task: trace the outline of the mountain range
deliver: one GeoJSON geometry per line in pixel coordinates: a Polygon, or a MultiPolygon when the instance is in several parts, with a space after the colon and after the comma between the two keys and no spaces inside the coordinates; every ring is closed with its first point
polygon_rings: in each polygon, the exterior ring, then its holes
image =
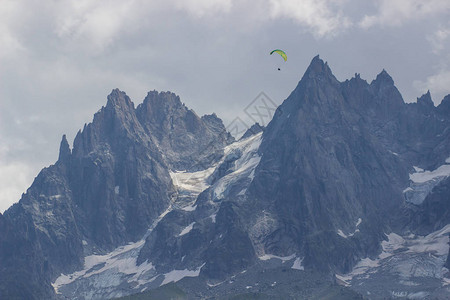
{"type": "Polygon", "coordinates": [[[358,299],[366,298],[446,299],[450,297],[450,256],[449,251],[450,215],[450,94],[436,108],[429,92],[418,98],[416,103],[405,103],[391,76],[384,69],[370,84],[358,75],[343,82],[337,80],[327,63],[316,56],[291,94],[278,108],[267,128],[255,124],[237,141],[215,114],[199,116],[185,105],[175,93],[151,91],[137,108],[125,93],[115,88],[107,98],[107,104],[95,114],[93,120],[77,133],[71,149],[65,136],[61,140],[58,161],[40,172],[22,198],[0,217],[0,299],[108,299],[126,296],[130,299],[358,299]]]}

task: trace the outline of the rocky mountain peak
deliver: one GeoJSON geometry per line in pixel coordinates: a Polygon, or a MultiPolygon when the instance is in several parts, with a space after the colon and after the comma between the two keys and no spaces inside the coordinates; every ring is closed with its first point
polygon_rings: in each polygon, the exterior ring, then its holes
{"type": "Polygon", "coordinates": [[[149,92],[143,102],[143,108],[150,109],[157,111],[161,113],[169,113],[177,109],[188,110],[186,106],[182,103],[179,96],[169,91],[165,92],[159,92],[154,90],[149,92]]]}
{"type": "Polygon", "coordinates": [[[434,104],[431,97],[430,91],[428,89],[427,93],[423,94],[421,97],[417,98],[417,103],[422,106],[430,107],[434,107],[434,104]]]}
{"type": "Polygon", "coordinates": [[[166,160],[171,167],[176,170],[201,169],[210,162],[219,158],[223,153],[223,146],[232,141],[231,136],[227,132],[221,120],[215,114],[203,116],[201,119],[193,110],[188,108],[181,102],[180,97],[171,92],[164,92],[150,91],[141,105],[136,108],[136,114],[139,121],[147,132],[154,137],[156,142],[160,148],[165,149],[164,154],[166,160]],[[197,160],[192,160],[192,157],[197,157],[197,160]]]}
{"type": "MultiPolygon", "coordinates": [[[[64,134],[61,138],[58,163],[43,169],[21,200],[0,217],[0,299],[106,299],[158,288],[175,281],[178,287],[188,288],[187,298],[222,298],[243,291],[248,294],[266,286],[275,294],[271,298],[292,299],[276,293],[281,290],[290,290],[297,297],[312,299],[319,298],[296,290],[298,286],[325,284],[344,290],[335,284],[341,282],[376,299],[389,298],[395,290],[408,291],[407,296],[416,295],[422,281],[436,280],[426,291],[446,282],[434,276],[442,269],[444,258],[442,241],[450,227],[436,235],[440,244],[428,243],[430,252],[412,241],[410,233],[417,233],[408,220],[423,220],[424,235],[448,223],[448,201],[450,177],[430,189],[430,193],[421,205],[407,206],[410,193],[421,193],[432,184],[412,181],[413,165],[431,171],[416,173],[422,178],[448,167],[450,95],[434,110],[429,92],[419,98],[417,103],[406,105],[388,73],[384,69],[370,85],[357,74],[351,79],[341,83],[333,75],[327,63],[316,56],[297,87],[278,109],[267,129],[255,123],[236,144],[216,114],[199,116],[183,104],[179,96],[170,92],[151,91],[136,109],[127,94],[115,88],[108,97],[108,102],[78,134],[71,149],[64,134]],[[408,283],[396,285],[397,271],[411,269],[408,283]],[[422,268],[426,263],[425,271],[416,276],[410,261],[422,268]],[[356,277],[354,272],[369,261],[371,266],[356,277]],[[400,262],[410,254],[418,255],[424,264],[415,259],[400,262]],[[322,280],[310,279],[315,271],[322,280]],[[285,279],[299,276],[292,284],[285,279]]],[[[445,253],[446,267],[450,267],[450,256],[445,253]]],[[[321,287],[317,294],[325,295],[321,287]]]]}
{"type": "Polygon", "coordinates": [[[319,79],[330,78],[334,78],[334,77],[330,68],[329,67],[327,62],[324,62],[317,54],[312,60],[306,72],[305,73],[304,77],[319,79]]]}
{"type": "Polygon", "coordinates": [[[240,139],[241,140],[245,139],[258,133],[264,131],[265,127],[260,125],[259,123],[254,123],[250,128],[249,127],[240,139]]]}
{"type": "Polygon", "coordinates": [[[438,108],[438,112],[440,112],[442,114],[446,115],[450,117],[450,94],[444,97],[444,98],[437,108],[438,108]]]}
{"type": "Polygon", "coordinates": [[[130,98],[126,95],[126,93],[116,88],[117,89],[113,89],[111,93],[107,96],[108,101],[106,107],[107,109],[111,107],[118,108],[124,110],[134,110],[134,105],[130,98]]]}
{"type": "Polygon", "coordinates": [[[389,85],[393,86],[394,84],[394,82],[392,78],[384,68],[377,76],[376,78],[372,83],[372,84],[385,85],[389,85]]]}
{"type": "Polygon", "coordinates": [[[404,103],[403,99],[400,93],[394,84],[394,81],[384,68],[371,83],[370,88],[375,96],[376,96],[374,100],[382,107],[389,110],[395,110],[400,108],[404,103]]]}
{"type": "Polygon", "coordinates": [[[65,133],[62,137],[61,144],[60,142],[59,156],[58,160],[59,162],[63,162],[67,160],[70,157],[71,153],[71,152],[65,133]]]}

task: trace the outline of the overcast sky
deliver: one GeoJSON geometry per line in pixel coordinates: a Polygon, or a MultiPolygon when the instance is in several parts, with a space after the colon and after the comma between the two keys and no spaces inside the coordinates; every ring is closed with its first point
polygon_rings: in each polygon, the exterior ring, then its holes
{"type": "Polygon", "coordinates": [[[62,134],[67,134],[70,145],[78,130],[91,121],[94,113],[106,103],[106,97],[114,87],[125,91],[137,106],[150,90],[173,91],[179,95],[184,103],[200,115],[215,112],[228,124],[236,117],[245,118],[243,110],[262,90],[276,103],[280,104],[295,87],[313,57],[318,54],[327,61],[338,80],[343,81],[358,73],[370,83],[384,67],[393,78],[406,102],[411,102],[429,89],[437,106],[450,90],[450,0],[261,0],[257,1],[243,0],[107,0],[103,1],[81,0],[0,0],[0,212],[19,200],[40,170],[56,161],[62,134]],[[288,56],[287,63],[267,53],[276,48],[285,50],[288,56]]]}

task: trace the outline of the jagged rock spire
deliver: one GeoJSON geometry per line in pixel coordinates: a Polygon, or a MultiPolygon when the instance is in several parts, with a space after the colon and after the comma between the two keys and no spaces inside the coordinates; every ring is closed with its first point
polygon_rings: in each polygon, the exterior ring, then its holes
{"type": "Polygon", "coordinates": [[[421,105],[429,107],[433,107],[434,105],[434,104],[431,97],[430,91],[428,89],[427,93],[423,94],[421,97],[417,98],[417,102],[420,106],[421,105]]]}
{"type": "Polygon", "coordinates": [[[61,144],[60,142],[59,156],[58,161],[63,162],[67,160],[70,157],[71,153],[71,152],[65,133],[62,137],[61,144]]]}

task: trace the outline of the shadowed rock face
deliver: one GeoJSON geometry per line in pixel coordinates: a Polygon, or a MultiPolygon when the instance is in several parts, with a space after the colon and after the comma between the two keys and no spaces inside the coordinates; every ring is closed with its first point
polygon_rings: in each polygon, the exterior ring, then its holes
{"type": "Polygon", "coordinates": [[[2,279],[16,265],[18,277],[32,265],[37,267],[31,269],[24,278],[30,277],[30,285],[25,289],[17,282],[17,289],[9,288],[8,283],[2,285],[2,295],[16,295],[35,294],[37,299],[50,298],[53,293],[50,282],[62,273],[70,273],[83,267],[85,255],[108,252],[120,245],[140,239],[152,223],[168,206],[175,192],[169,173],[169,166],[186,166],[187,158],[194,154],[202,157],[198,163],[210,163],[223,153],[223,147],[233,139],[225,130],[222,121],[213,114],[198,118],[194,112],[186,108],[174,94],[151,92],[139,109],[135,109],[134,105],[126,94],[116,89],[108,97],[107,105],[94,115],[93,121],[76,134],[72,151],[64,134],[61,143],[58,161],[53,165],[42,170],[19,202],[9,209],[2,218],[2,225],[8,234],[1,236],[5,241],[0,253],[11,261],[10,265],[2,265],[0,272],[2,279]],[[7,244],[13,244],[24,257],[20,257],[7,249],[7,244]],[[209,146],[212,153],[199,153],[203,146],[209,146]],[[204,142],[194,146],[200,140],[204,142]],[[33,258],[33,263],[27,258],[33,258]]]}
{"type": "MultiPolygon", "coordinates": [[[[325,271],[348,272],[361,257],[376,257],[381,250],[380,243],[391,229],[405,224],[401,217],[405,208],[403,191],[408,185],[412,164],[424,160],[430,165],[435,158],[430,153],[439,142],[434,135],[445,131],[447,124],[436,126],[439,120],[434,107],[423,110],[419,104],[405,104],[392,79],[384,69],[370,85],[358,76],[342,83],[336,80],[327,64],[316,56],[295,90],[279,108],[272,121],[264,131],[259,152],[261,158],[251,182],[236,184],[236,188],[230,187],[228,195],[219,201],[215,198],[214,185],[204,191],[196,201],[197,209],[192,212],[174,213],[162,220],[149,237],[140,254],[139,261],[152,260],[163,273],[167,271],[167,265],[182,269],[205,264],[201,273],[211,279],[221,280],[229,273],[237,272],[254,263],[255,257],[268,253],[280,256],[288,256],[294,253],[305,257],[304,266],[325,271]],[[410,126],[404,126],[412,115],[424,124],[430,135],[421,134],[419,127],[415,133],[409,133],[410,126]],[[177,237],[180,230],[192,222],[196,224],[187,236],[177,237]],[[223,257],[247,258],[235,263],[223,264],[223,257]],[[232,222],[217,218],[223,212],[232,222]],[[211,222],[208,217],[217,213],[216,222],[211,222]],[[190,263],[181,260],[184,255],[190,255],[190,263]],[[411,137],[407,144],[403,141],[406,133],[411,137]],[[236,246],[237,242],[249,245],[245,247],[236,246]],[[226,234],[232,234],[232,239],[225,238],[226,234]],[[186,249],[195,249],[186,253],[186,249]]],[[[236,156],[225,160],[212,175],[210,183],[215,184],[226,174],[242,153],[237,152],[236,156]]]]}
{"type": "Polygon", "coordinates": [[[404,104],[389,75],[384,70],[370,86],[358,77],[349,82],[339,83],[326,64],[316,56],[297,87],[279,108],[265,131],[260,150],[262,157],[251,186],[251,196],[261,202],[279,218],[283,225],[268,236],[266,242],[267,250],[283,253],[302,252],[306,255],[305,264],[322,269],[330,268],[345,271],[352,266],[356,257],[374,255],[379,249],[378,245],[389,223],[386,213],[399,210],[402,202],[401,189],[408,180],[406,167],[397,157],[389,152],[364,119],[370,114],[377,119],[390,119],[404,104]],[[345,239],[335,233],[340,229],[348,233],[355,232],[358,218],[363,220],[358,232],[351,238],[345,239]]]}
{"type": "Polygon", "coordinates": [[[108,104],[96,114],[92,123],[88,125],[75,138],[69,175],[73,196],[73,200],[83,221],[79,225],[87,241],[92,240],[103,248],[110,249],[129,240],[135,240],[141,237],[153,220],[168,206],[173,189],[167,166],[163,161],[161,153],[152,139],[145,131],[138,120],[131,100],[122,92],[115,90],[108,98],[108,104]]]}
{"type": "Polygon", "coordinates": [[[17,226],[12,225],[7,218],[0,214],[0,288],[0,295],[2,299],[54,299],[55,297],[50,284],[50,280],[47,273],[49,264],[48,259],[39,248],[39,244],[35,242],[36,240],[36,232],[32,223],[29,219],[22,215],[19,231],[17,226]]]}
{"type": "Polygon", "coordinates": [[[251,127],[247,129],[240,139],[240,140],[245,139],[260,132],[264,131],[265,127],[260,125],[258,124],[260,123],[256,123],[251,126],[251,127]]]}
{"type": "MultiPolygon", "coordinates": [[[[94,117],[93,122],[87,125],[76,136],[72,152],[64,135],[61,143],[59,158],[56,164],[42,170],[20,201],[6,212],[4,217],[19,237],[24,240],[20,243],[29,256],[39,257],[33,264],[39,265],[39,270],[35,272],[42,282],[48,282],[62,272],[66,273],[82,267],[84,255],[94,252],[101,253],[142,237],[149,225],[168,205],[174,191],[168,169],[157,147],[138,121],[132,102],[122,91],[114,90],[108,97],[108,103],[94,117]]],[[[35,288],[47,294],[49,285],[42,284],[35,288]]],[[[24,266],[25,271],[26,260],[22,265],[20,258],[14,257],[11,263],[24,266]]]]}
{"type": "Polygon", "coordinates": [[[147,96],[142,104],[138,106],[136,113],[147,133],[155,138],[155,141],[162,151],[164,157],[171,168],[177,170],[199,170],[204,169],[220,158],[223,154],[223,148],[235,139],[226,131],[222,121],[215,114],[198,117],[194,111],[189,109],[181,102],[179,97],[170,92],[161,92],[151,91],[147,96]]]}
{"type": "MultiPolygon", "coordinates": [[[[162,274],[174,271],[198,270],[200,277],[218,283],[253,266],[265,267],[258,257],[269,254],[285,257],[302,258],[304,267],[322,272],[348,272],[360,258],[377,256],[381,250],[380,242],[394,229],[426,234],[449,223],[449,179],[441,180],[419,206],[407,203],[403,194],[415,165],[430,171],[436,169],[450,156],[450,96],[446,97],[438,107],[434,106],[429,92],[412,104],[405,104],[388,73],[384,70],[369,84],[358,76],[344,82],[337,81],[326,63],[316,56],[296,88],[277,110],[273,119],[265,129],[255,124],[242,139],[231,145],[234,140],[226,131],[222,122],[215,114],[199,117],[170,92],[149,92],[143,103],[136,108],[124,92],[113,90],[105,107],[95,114],[93,121],[78,132],[71,150],[64,135],[61,142],[58,162],[41,171],[20,201],[0,216],[0,298],[51,299],[55,297],[51,284],[61,273],[67,274],[82,269],[85,255],[106,253],[117,247],[141,239],[149,227],[153,226],[135,257],[138,263],[151,262],[153,275],[160,276],[154,283],[162,283],[162,274]],[[182,186],[174,186],[169,172],[177,170],[200,171],[212,169],[211,174],[202,179],[202,191],[196,187],[183,195],[182,186]],[[170,206],[173,210],[159,220],[158,216],[170,206]]],[[[196,181],[189,177],[186,186],[196,181]]]]}

